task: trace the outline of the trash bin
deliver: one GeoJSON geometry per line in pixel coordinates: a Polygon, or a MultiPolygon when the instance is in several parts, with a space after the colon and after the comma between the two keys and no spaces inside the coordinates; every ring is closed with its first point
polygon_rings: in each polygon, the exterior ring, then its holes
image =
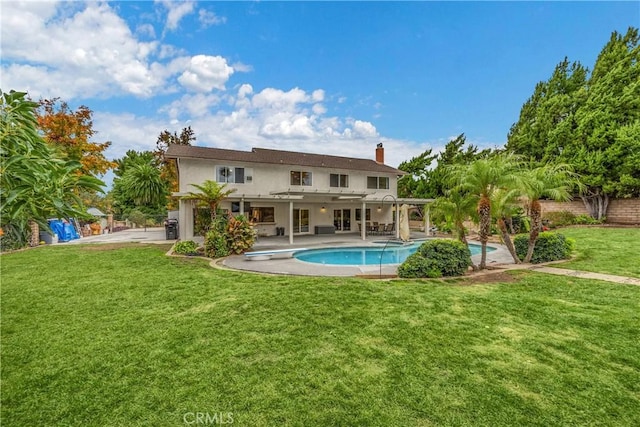
{"type": "Polygon", "coordinates": [[[178,220],[176,219],[168,219],[164,221],[164,222],[166,234],[166,240],[174,240],[178,239],[178,220]]]}

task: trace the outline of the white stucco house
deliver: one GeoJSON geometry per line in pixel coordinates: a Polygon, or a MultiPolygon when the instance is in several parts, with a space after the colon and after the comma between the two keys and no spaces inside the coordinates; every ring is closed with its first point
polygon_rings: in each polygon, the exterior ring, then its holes
{"type": "MultiPolygon", "coordinates": [[[[384,164],[384,147],[379,143],[375,151],[375,160],[257,148],[247,151],[191,146],[171,145],[166,152],[166,157],[176,160],[179,177],[179,191],[173,195],[179,197],[198,190],[190,184],[201,184],[206,180],[214,180],[236,190],[219,206],[233,215],[243,214],[255,223],[258,234],[265,236],[280,234],[283,229],[291,244],[295,235],[334,233],[359,233],[365,240],[368,223],[389,224],[395,220],[394,210],[398,203],[412,203],[416,200],[397,200],[397,182],[404,172],[384,164]]],[[[181,200],[179,204],[179,239],[191,239],[194,234],[194,201],[181,200]]]]}

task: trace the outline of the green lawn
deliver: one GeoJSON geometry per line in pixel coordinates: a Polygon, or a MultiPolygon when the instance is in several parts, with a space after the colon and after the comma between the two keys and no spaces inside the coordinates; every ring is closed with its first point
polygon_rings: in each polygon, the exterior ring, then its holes
{"type": "Polygon", "coordinates": [[[576,249],[577,255],[575,259],[569,262],[558,264],[559,267],[588,271],[605,273],[640,278],[640,227],[632,228],[586,227],[571,227],[556,230],[561,233],[576,240],[576,249]]]}
{"type": "Polygon", "coordinates": [[[162,247],[131,245],[125,247],[79,246],[43,248],[1,256],[2,376],[2,425],[182,426],[195,425],[196,413],[215,415],[240,426],[459,426],[640,425],[640,287],[525,272],[497,275],[497,283],[391,281],[327,278],[270,277],[215,270],[201,260],[166,258],[162,247]]]}

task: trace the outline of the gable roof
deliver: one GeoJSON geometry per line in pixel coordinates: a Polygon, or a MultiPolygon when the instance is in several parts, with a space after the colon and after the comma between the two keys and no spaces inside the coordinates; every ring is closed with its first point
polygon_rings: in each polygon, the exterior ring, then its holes
{"type": "Polygon", "coordinates": [[[164,157],[171,158],[189,158],[254,163],[317,167],[351,170],[358,170],[400,175],[405,175],[405,172],[369,159],[353,158],[327,155],[257,148],[254,148],[250,151],[242,151],[205,147],[178,145],[170,145],[164,157]]]}

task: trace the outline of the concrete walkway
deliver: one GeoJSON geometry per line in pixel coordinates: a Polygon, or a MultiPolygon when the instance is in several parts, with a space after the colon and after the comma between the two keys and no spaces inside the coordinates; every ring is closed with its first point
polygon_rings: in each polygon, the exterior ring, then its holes
{"type": "Polygon", "coordinates": [[[160,244],[173,244],[177,240],[166,240],[166,233],[164,227],[149,227],[145,229],[141,228],[124,230],[113,233],[88,236],[58,244],[74,244],[97,243],[113,243],[138,242],[160,244]]]}
{"type": "Polygon", "coordinates": [[[600,280],[610,282],[622,284],[626,284],[640,286],[640,279],[622,276],[607,274],[582,271],[546,266],[531,266],[527,267],[524,267],[532,271],[545,273],[549,274],[576,277],[580,278],[600,280]]]}

